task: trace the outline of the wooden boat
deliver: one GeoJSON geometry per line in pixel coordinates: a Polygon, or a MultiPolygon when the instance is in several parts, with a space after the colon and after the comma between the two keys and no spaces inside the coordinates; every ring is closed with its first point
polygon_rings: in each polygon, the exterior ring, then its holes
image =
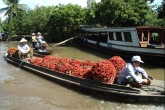
{"type": "Polygon", "coordinates": [[[85,26],[81,28],[83,33],[81,39],[83,43],[84,44],[89,47],[108,53],[112,55],[116,55],[120,56],[124,58],[130,58],[135,55],[140,55],[142,59],[146,62],[153,62],[159,64],[164,65],[165,55],[165,45],[164,47],[165,41],[165,28],[161,27],[151,26],[141,26],[126,28],[122,27],[118,28],[101,28],[85,27],[85,26]]]}
{"type": "Polygon", "coordinates": [[[0,41],[5,41],[9,38],[8,37],[5,33],[0,33],[0,41]]]}
{"type": "Polygon", "coordinates": [[[46,52],[42,52],[37,50],[33,50],[33,54],[36,56],[43,57],[47,55],[51,55],[53,52],[53,50],[46,50],[46,52]]]}
{"type": "Polygon", "coordinates": [[[78,87],[83,89],[83,91],[85,90],[93,94],[99,94],[103,97],[105,97],[109,99],[114,99],[126,101],[137,102],[135,103],[139,102],[144,103],[144,102],[151,103],[164,103],[165,99],[164,81],[154,80],[152,81],[152,85],[148,86],[147,85],[142,87],[141,89],[137,88],[133,88],[128,86],[124,86],[116,84],[111,84],[101,83],[93,80],[80,78],[76,77],[66,74],[58,72],[41,67],[30,64],[20,60],[14,58],[9,56],[6,57],[6,58],[8,62],[13,64],[17,66],[32,72],[33,73],[34,73],[41,76],[53,78],[52,79],[55,81],[59,83],[64,85],[68,85],[74,87],[78,87]]]}

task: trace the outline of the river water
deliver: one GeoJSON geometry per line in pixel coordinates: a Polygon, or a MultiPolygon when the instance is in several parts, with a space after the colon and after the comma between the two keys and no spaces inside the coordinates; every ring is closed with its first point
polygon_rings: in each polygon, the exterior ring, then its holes
{"type": "MultiPolygon", "coordinates": [[[[67,88],[55,82],[38,76],[29,72],[7,63],[3,55],[9,46],[16,46],[19,42],[0,42],[0,110],[10,110],[8,109],[17,110],[164,110],[165,105],[161,104],[154,104],[132,103],[128,103],[119,102],[111,100],[104,100],[100,98],[93,97],[93,95],[87,94],[82,93],[70,88],[67,88]]],[[[55,47],[53,55],[57,55],[63,57],[75,58],[83,60],[90,60],[96,62],[103,59],[109,59],[111,56],[107,54],[96,51],[88,48],[81,45],[70,45],[66,46],[55,47]]],[[[140,66],[145,69],[149,75],[153,76],[155,79],[164,80],[164,73],[165,69],[159,66],[146,64],[146,66],[144,62],[144,64],[140,66]]],[[[123,59],[127,61],[127,59],[123,59]]]]}

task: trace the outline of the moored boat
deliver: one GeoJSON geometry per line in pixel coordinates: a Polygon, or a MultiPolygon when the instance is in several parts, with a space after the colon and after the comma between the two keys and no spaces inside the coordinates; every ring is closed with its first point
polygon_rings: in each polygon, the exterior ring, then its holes
{"type": "Polygon", "coordinates": [[[8,37],[8,35],[4,33],[0,33],[0,41],[7,41],[8,37]]]}
{"type": "Polygon", "coordinates": [[[164,47],[165,41],[165,28],[161,27],[153,26],[138,26],[136,27],[132,27],[126,28],[122,27],[118,28],[102,28],[86,27],[82,27],[82,33],[83,33],[81,38],[83,43],[84,44],[89,47],[108,53],[112,55],[122,56],[122,57],[126,58],[130,58],[135,55],[139,55],[145,62],[152,62],[158,64],[164,65],[165,55],[165,45],[164,47]]]}
{"type": "Polygon", "coordinates": [[[6,58],[8,62],[25,69],[42,76],[46,76],[52,78],[56,81],[60,83],[65,85],[66,84],[73,86],[79,87],[87,90],[94,93],[98,93],[103,95],[104,96],[111,98],[119,99],[123,99],[125,101],[142,102],[142,103],[144,102],[164,103],[165,99],[164,82],[165,81],[154,80],[152,81],[152,85],[148,86],[147,85],[140,89],[138,88],[133,88],[128,86],[124,86],[116,84],[111,84],[101,83],[93,80],[75,77],[70,75],[55,71],[45,68],[33,65],[9,56],[6,57],[6,58]]]}

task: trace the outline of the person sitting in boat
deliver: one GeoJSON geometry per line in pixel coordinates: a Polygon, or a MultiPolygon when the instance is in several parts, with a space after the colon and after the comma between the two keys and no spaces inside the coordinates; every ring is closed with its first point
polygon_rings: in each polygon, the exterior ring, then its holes
{"type": "Polygon", "coordinates": [[[43,42],[41,43],[39,51],[42,52],[46,52],[46,48],[48,45],[45,41],[41,41],[43,42]]]}
{"type": "Polygon", "coordinates": [[[37,37],[36,37],[39,44],[40,46],[43,40],[43,37],[39,31],[37,34],[37,37]]]}
{"type": "Polygon", "coordinates": [[[20,43],[18,45],[18,55],[19,59],[22,59],[24,57],[28,58],[31,57],[32,58],[33,57],[33,53],[29,46],[27,44],[27,40],[24,38],[23,37],[20,41],[20,43]]]}
{"type": "Polygon", "coordinates": [[[122,85],[126,85],[129,84],[133,87],[141,88],[144,85],[150,85],[151,82],[150,79],[149,79],[147,74],[144,69],[143,69],[139,67],[140,65],[140,63],[145,63],[141,60],[140,56],[136,56],[138,55],[134,56],[133,56],[131,61],[132,61],[131,63],[127,63],[126,65],[121,71],[117,80],[117,83],[122,85]]]}
{"type": "Polygon", "coordinates": [[[36,41],[34,50],[39,50],[40,48],[39,42],[37,42],[36,41]]]}
{"type": "Polygon", "coordinates": [[[32,41],[32,47],[35,48],[36,48],[37,39],[36,38],[36,34],[34,33],[32,33],[32,39],[31,37],[32,41]]]}

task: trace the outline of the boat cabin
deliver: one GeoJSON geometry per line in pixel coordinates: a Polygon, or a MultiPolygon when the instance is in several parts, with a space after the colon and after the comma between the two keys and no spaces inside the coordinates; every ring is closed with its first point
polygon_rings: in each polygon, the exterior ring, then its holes
{"type": "Polygon", "coordinates": [[[137,33],[140,43],[141,47],[146,47],[149,45],[147,44],[160,45],[165,44],[165,28],[156,26],[137,26],[137,33]]]}
{"type": "Polygon", "coordinates": [[[99,43],[113,44],[117,45],[119,44],[125,46],[130,46],[143,47],[147,47],[151,46],[153,47],[158,45],[162,45],[165,44],[165,28],[156,26],[139,26],[135,27],[131,27],[125,28],[126,27],[103,28],[85,27],[81,29],[84,30],[84,36],[90,40],[91,40],[91,42],[95,41],[99,43]]]}

